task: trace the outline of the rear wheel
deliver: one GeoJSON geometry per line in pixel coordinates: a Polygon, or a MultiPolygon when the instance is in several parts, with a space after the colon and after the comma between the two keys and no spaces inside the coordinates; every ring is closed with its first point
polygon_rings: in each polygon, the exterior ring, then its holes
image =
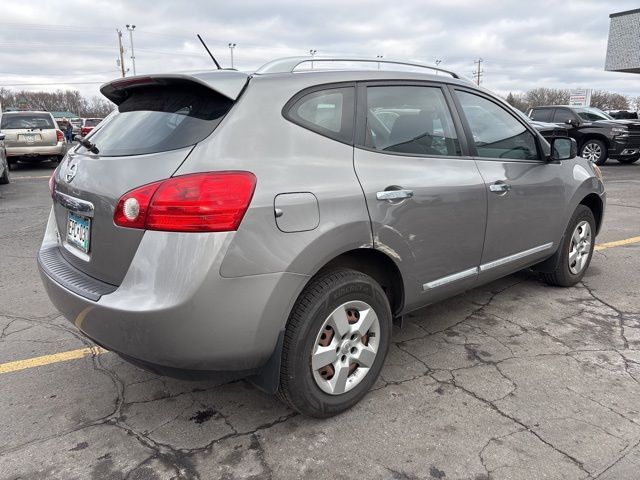
{"type": "Polygon", "coordinates": [[[7,160],[5,160],[5,165],[4,172],[2,176],[0,176],[0,184],[9,184],[10,182],[9,164],[7,160]]]}
{"type": "Polygon", "coordinates": [[[617,158],[618,162],[622,164],[632,164],[639,160],[639,158],[617,158]]]}
{"type": "Polygon", "coordinates": [[[543,275],[544,280],[551,285],[567,287],[575,285],[582,279],[590,263],[593,252],[595,237],[595,219],[592,210],[583,205],[579,205],[567,227],[562,244],[559,248],[561,249],[559,262],[554,272],[543,275]]]}
{"type": "Polygon", "coordinates": [[[581,149],[580,156],[598,165],[603,165],[606,161],[608,156],[607,147],[603,141],[594,139],[590,139],[585,142],[581,149]]]}
{"type": "Polygon", "coordinates": [[[322,275],[310,282],[298,299],[290,316],[284,340],[280,381],[278,392],[279,397],[295,409],[306,415],[316,417],[328,417],[339,413],[353,406],[366,394],[376,381],[384,362],[389,346],[392,316],[388,300],[380,285],[367,275],[353,270],[336,270],[322,275]]]}

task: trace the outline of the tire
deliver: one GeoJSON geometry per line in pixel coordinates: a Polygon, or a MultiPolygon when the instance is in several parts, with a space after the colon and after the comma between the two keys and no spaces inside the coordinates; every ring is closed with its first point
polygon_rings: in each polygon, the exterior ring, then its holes
{"type": "Polygon", "coordinates": [[[340,269],[321,274],[309,283],[297,300],[289,318],[284,338],[278,397],[300,413],[311,417],[324,418],[338,414],[350,408],[363,398],[374,384],[382,368],[390,343],[392,317],[388,299],[379,284],[367,275],[354,270],[340,269]],[[324,353],[331,358],[318,358],[317,353],[324,353]],[[366,330],[364,336],[356,332],[357,328],[366,330]],[[313,362],[320,367],[314,371],[313,362]],[[312,356],[315,351],[316,356],[312,362],[312,356]],[[360,357],[363,364],[358,363],[360,357]],[[329,362],[324,366],[319,364],[329,362]]]}
{"type": "Polygon", "coordinates": [[[638,161],[640,158],[618,158],[617,161],[622,164],[632,164],[638,161]]]}
{"type": "Polygon", "coordinates": [[[2,176],[0,176],[0,184],[9,184],[10,182],[9,164],[7,160],[6,162],[4,172],[2,176]]]}
{"type": "Polygon", "coordinates": [[[543,279],[550,285],[568,287],[575,285],[581,280],[588,268],[592,258],[595,241],[595,220],[592,210],[583,205],[579,205],[572,217],[565,232],[562,243],[559,248],[561,249],[560,256],[558,264],[553,272],[543,274],[543,279]],[[585,239],[588,235],[588,245],[581,242],[577,244],[577,248],[574,248],[578,239],[585,239]],[[582,234],[577,228],[582,225],[582,234]],[[584,225],[588,225],[588,229],[585,229],[584,225]],[[578,258],[574,261],[573,262],[573,258],[578,258]],[[573,238],[576,233],[577,237],[573,238]],[[573,257],[570,263],[571,256],[573,257]]]}
{"type": "Polygon", "coordinates": [[[580,152],[580,156],[586,159],[591,161],[597,165],[603,165],[606,161],[608,157],[608,152],[606,144],[603,141],[595,139],[590,139],[585,142],[581,148],[580,152]]]}
{"type": "Polygon", "coordinates": [[[57,167],[63,159],[65,157],[61,155],[57,155],[59,156],[54,156],[50,159],[52,166],[57,167]]]}

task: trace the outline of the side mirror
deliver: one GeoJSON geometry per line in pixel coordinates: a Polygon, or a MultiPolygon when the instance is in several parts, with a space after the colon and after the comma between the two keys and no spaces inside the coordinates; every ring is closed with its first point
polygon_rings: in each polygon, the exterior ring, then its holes
{"type": "Polygon", "coordinates": [[[577,144],[575,139],[567,137],[556,137],[551,140],[551,161],[557,161],[568,160],[577,157],[577,144]]]}
{"type": "Polygon", "coordinates": [[[576,127],[578,126],[578,122],[576,120],[572,119],[568,119],[563,123],[570,125],[574,127],[576,127]]]}

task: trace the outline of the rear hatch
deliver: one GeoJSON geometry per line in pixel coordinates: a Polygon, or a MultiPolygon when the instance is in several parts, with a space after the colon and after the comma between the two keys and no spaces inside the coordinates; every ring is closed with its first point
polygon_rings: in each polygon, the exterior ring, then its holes
{"type": "Polygon", "coordinates": [[[84,273],[109,284],[120,285],[144,234],[144,230],[121,227],[114,225],[114,212],[119,199],[127,192],[143,185],[171,177],[188,156],[195,145],[210,135],[228,112],[246,83],[248,76],[239,72],[221,71],[199,75],[173,75],[130,78],[109,83],[101,88],[102,93],[118,106],[118,111],[108,117],[87,137],[96,148],[80,146],[70,152],[55,173],[54,211],[60,236],[61,252],[68,261],[84,273]]]}
{"type": "Polygon", "coordinates": [[[54,146],[58,143],[55,124],[52,117],[49,113],[41,112],[13,112],[3,114],[0,124],[0,131],[5,134],[5,147],[39,147],[54,146]]]}

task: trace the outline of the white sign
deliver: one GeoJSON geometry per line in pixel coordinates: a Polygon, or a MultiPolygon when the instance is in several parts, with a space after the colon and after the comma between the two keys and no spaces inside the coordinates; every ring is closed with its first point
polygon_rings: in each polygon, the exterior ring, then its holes
{"type": "Polygon", "coordinates": [[[590,106],[591,100],[591,89],[578,89],[570,92],[570,96],[569,103],[570,106],[582,107],[586,107],[590,106]]]}

